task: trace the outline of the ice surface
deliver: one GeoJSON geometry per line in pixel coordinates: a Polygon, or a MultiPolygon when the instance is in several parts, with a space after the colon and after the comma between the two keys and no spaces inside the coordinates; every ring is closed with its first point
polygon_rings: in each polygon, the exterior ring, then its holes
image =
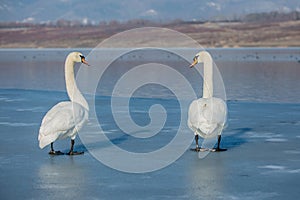
{"type": "MultiPolygon", "coordinates": [[[[221,145],[229,151],[218,153],[209,153],[204,159],[200,159],[198,154],[188,150],[177,160],[165,168],[149,173],[134,174],[121,172],[108,167],[94,158],[82,143],[80,137],[76,137],[75,150],[85,151],[84,155],[76,156],[48,156],[49,146],[40,151],[37,138],[39,126],[44,115],[55,104],[68,98],[66,92],[54,92],[53,90],[65,91],[63,75],[63,61],[68,52],[73,50],[54,49],[50,50],[1,50],[0,101],[0,199],[146,199],[233,199],[299,199],[300,169],[300,113],[299,48],[280,49],[210,49],[212,55],[218,66],[224,80],[228,100],[228,128],[223,132],[221,145]],[[58,61],[51,60],[54,56],[58,61]]],[[[141,88],[136,93],[137,97],[145,95],[151,98],[134,98],[130,103],[131,107],[130,114],[139,126],[146,126],[149,122],[148,108],[155,104],[160,104],[166,109],[168,116],[163,129],[153,137],[138,139],[122,133],[114,121],[109,110],[109,96],[101,96],[96,99],[97,109],[102,115],[97,116],[105,133],[112,143],[126,150],[141,153],[155,150],[162,147],[170,142],[178,130],[180,114],[178,101],[174,100],[174,95],[162,87],[141,88]]],[[[172,66],[186,75],[199,93],[201,89],[201,81],[192,71],[183,69],[185,62],[171,55],[172,66]]],[[[67,152],[70,146],[70,140],[62,140],[54,144],[55,149],[67,152]]],[[[92,144],[100,151],[107,147],[100,142],[92,144]]],[[[123,69],[138,61],[123,57],[127,64],[123,69]]],[[[91,121],[87,124],[86,129],[97,129],[96,125],[91,121]]],[[[98,95],[104,95],[110,88],[104,86],[98,95]]],[[[187,127],[183,131],[193,139],[193,134],[187,127]]],[[[88,135],[92,141],[98,136],[96,132],[88,135]]],[[[108,85],[112,76],[106,76],[108,85]]],[[[191,59],[193,58],[195,50],[191,50],[191,59]]],[[[119,71],[112,70],[112,75],[119,71]]],[[[88,54],[89,49],[82,52],[88,54]]],[[[117,65],[114,69],[119,69],[117,65]]]]}
{"type": "MultiPolygon", "coordinates": [[[[13,100],[12,101],[0,100],[0,116],[6,116],[6,118],[0,118],[0,132],[1,136],[0,145],[0,193],[1,199],[297,199],[299,194],[298,188],[300,177],[300,140],[299,136],[300,104],[259,103],[228,101],[229,118],[230,124],[223,134],[222,147],[227,147],[228,151],[220,153],[211,153],[203,159],[199,159],[198,154],[192,151],[186,151],[182,157],[167,167],[151,173],[133,174],[117,171],[106,166],[92,157],[82,144],[78,136],[75,145],[75,150],[84,150],[86,154],[78,156],[52,156],[48,155],[49,148],[39,150],[37,139],[39,124],[43,116],[51,106],[57,102],[58,97],[65,99],[65,94],[60,92],[49,92],[25,90],[11,90],[1,89],[0,96],[13,100]],[[22,101],[13,101],[21,97],[22,101]]],[[[147,148],[151,149],[164,144],[172,135],[172,131],[176,132],[176,124],[173,120],[168,125],[169,134],[159,134],[160,139],[154,143],[148,144],[147,148]]],[[[126,143],[131,144],[136,141],[127,141],[120,138],[119,133],[112,129],[111,133],[117,134],[112,137],[115,143],[125,147],[126,143]]],[[[55,143],[55,149],[67,152],[69,147],[69,139],[55,143]]],[[[140,107],[135,107],[141,123],[148,118],[142,115],[140,107]]],[[[172,113],[176,113],[176,101],[170,101],[169,109],[172,113]]],[[[154,99],[149,102],[159,103],[160,99],[154,99]]],[[[98,144],[99,149],[105,148],[98,144]]],[[[189,137],[194,137],[192,132],[189,137]]],[[[128,147],[131,151],[134,147],[128,147]]],[[[107,127],[111,126],[108,122],[107,127]]]]}

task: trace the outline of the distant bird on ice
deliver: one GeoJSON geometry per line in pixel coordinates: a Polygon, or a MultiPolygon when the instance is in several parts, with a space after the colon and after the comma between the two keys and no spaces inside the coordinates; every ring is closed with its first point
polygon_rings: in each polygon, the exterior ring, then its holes
{"type": "Polygon", "coordinates": [[[39,131],[38,139],[40,148],[43,148],[51,143],[51,149],[49,154],[54,155],[60,155],[65,154],[60,151],[54,151],[53,144],[56,140],[71,137],[71,146],[70,151],[66,154],[71,155],[76,155],[84,153],[80,152],[73,151],[76,136],[78,132],[88,120],[88,116],[89,108],[88,104],[76,85],[74,74],[74,67],[75,63],[83,63],[89,65],[86,61],[82,53],[78,52],[71,52],[67,57],[65,63],[65,76],[66,88],[70,101],[64,101],[57,104],[48,111],[44,117],[41,124],[39,131]]]}
{"type": "Polygon", "coordinates": [[[203,94],[202,98],[193,101],[189,107],[188,118],[188,125],[190,129],[194,132],[195,136],[196,146],[195,150],[198,151],[208,151],[206,150],[215,151],[225,151],[226,149],[220,149],[221,135],[222,131],[226,123],[227,117],[227,108],[226,104],[223,100],[219,98],[213,97],[213,64],[211,56],[207,51],[201,51],[194,57],[193,62],[190,66],[192,68],[198,63],[203,63],[204,68],[203,83],[203,94]],[[212,149],[201,148],[198,143],[199,135],[203,138],[211,138],[218,136],[217,147],[212,149]]]}

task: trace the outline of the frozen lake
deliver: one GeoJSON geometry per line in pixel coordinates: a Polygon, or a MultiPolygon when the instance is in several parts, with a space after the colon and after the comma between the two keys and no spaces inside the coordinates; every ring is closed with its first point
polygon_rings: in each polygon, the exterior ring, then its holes
{"type": "MultiPolygon", "coordinates": [[[[223,133],[222,147],[228,148],[228,151],[220,153],[210,153],[202,160],[196,152],[185,150],[180,158],[164,168],[149,173],[126,173],[111,168],[94,158],[82,142],[81,136],[76,138],[75,149],[85,151],[84,155],[76,156],[48,156],[49,148],[39,150],[37,138],[39,126],[44,115],[53,105],[68,98],[64,91],[63,62],[69,50],[44,50],[40,51],[8,50],[1,50],[0,99],[0,186],[0,199],[297,199],[299,195],[300,171],[300,103],[299,99],[300,49],[214,49],[210,50],[223,78],[226,91],[229,114],[227,128],[223,133]],[[50,59],[53,55],[57,62],[50,59]]],[[[134,122],[143,127],[149,123],[148,109],[153,104],[160,104],[166,109],[167,117],[164,127],[155,137],[137,139],[119,130],[110,111],[109,81],[104,89],[99,84],[95,101],[95,109],[103,131],[113,144],[132,152],[141,153],[153,151],[166,145],[175,137],[179,124],[181,111],[179,104],[172,92],[165,92],[166,88],[153,85],[138,90],[130,101],[130,113],[134,122]],[[154,97],[152,91],[156,92],[154,97]]],[[[200,92],[201,81],[198,76],[182,71],[187,74],[195,90],[200,92]]],[[[55,143],[55,149],[67,152],[70,144],[69,139],[55,143]]],[[[191,140],[191,148],[195,145],[192,141],[193,134],[184,123],[183,131],[191,140]]],[[[106,143],[91,144],[101,152],[107,148],[106,143]]],[[[107,72],[106,76],[114,79],[122,73],[107,72]]],[[[92,130],[95,117],[83,129],[92,130]]],[[[177,60],[171,56],[171,62],[185,64],[185,61],[177,60]]],[[[131,60],[125,65],[128,67],[135,62],[131,60]]],[[[122,63],[122,59],[130,59],[125,57],[114,64],[122,63]]],[[[87,99],[94,98],[86,94],[87,99]]],[[[87,54],[88,50],[81,50],[87,54]]],[[[195,55],[192,51],[191,58],[195,55]]]]}

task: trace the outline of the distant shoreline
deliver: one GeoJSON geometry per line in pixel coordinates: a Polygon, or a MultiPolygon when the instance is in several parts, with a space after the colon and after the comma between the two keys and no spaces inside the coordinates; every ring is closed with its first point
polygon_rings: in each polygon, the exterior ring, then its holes
{"type": "Polygon", "coordinates": [[[139,28],[152,26],[171,29],[185,34],[197,41],[201,45],[206,48],[221,47],[219,48],[246,47],[300,47],[300,20],[293,20],[295,21],[273,22],[226,22],[186,23],[182,22],[167,24],[157,24],[153,25],[143,24],[110,24],[95,26],[66,26],[62,27],[48,26],[16,27],[4,27],[0,28],[0,48],[94,48],[102,41],[118,33],[135,28],[139,28]]]}

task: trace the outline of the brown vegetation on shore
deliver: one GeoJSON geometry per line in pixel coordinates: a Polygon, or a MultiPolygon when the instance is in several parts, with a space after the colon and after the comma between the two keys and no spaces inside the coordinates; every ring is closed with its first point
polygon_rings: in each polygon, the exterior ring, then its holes
{"type": "Polygon", "coordinates": [[[74,26],[64,25],[24,25],[20,26],[4,25],[0,25],[0,48],[93,48],[103,40],[117,33],[134,28],[151,26],[169,28],[180,32],[186,34],[197,41],[204,47],[296,47],[300,47],[300,20],[269,22],[264,21],[254,22],[183,22],[179,20],[166,24],[150,22],[139,20],[120,23],[116,21],[100,24],[96,26],[86,26],[78,25],[74,26]]]}

